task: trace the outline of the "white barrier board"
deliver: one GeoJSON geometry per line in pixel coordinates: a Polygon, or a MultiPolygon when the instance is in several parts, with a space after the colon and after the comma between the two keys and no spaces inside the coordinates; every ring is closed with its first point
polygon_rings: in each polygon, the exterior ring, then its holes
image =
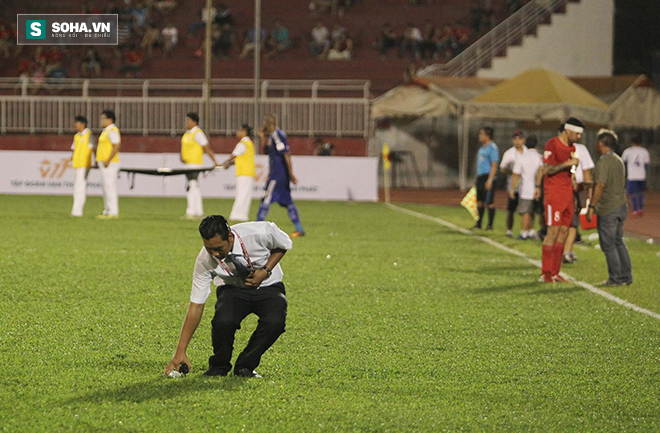
{"type": "MultiPolygon", "coordinates": [[[[377,201],[378,193],[377,180],[378,159],[374,157],[336,157],[292,156],[293,171],[299,181],[298,186],[291,185],[293,198],[299,200],[377,201]]],[[[71,152],[37,151],[0,151],[0,194],[26,194],[73,195],[73,169],[69,159],[71,152]]],[[[119,196],[182,197],[186,194],[185,176],[169,176],[165,177],[136,174],[132,190],[127,173],[122,172],[118,181],[119,196]]],[[[121,168],[152,169],[163,167],[178,168],[183,166],[177,153],[158,154],[148,153],[120,153],[121,168]]],[[[234,198],[234,185],[235,167],[225,170],[211,172],[205,176],[199,176],[203,196],[209,198],[234,198]]],[[[253,197],[260,198],[268,173],[268,156],[258,155],[256,159],[257,173],[253,197]]],[[[88,195],[102,195],[99,170],[91,170],[88,177],[88,195]]],[[[221,163],[229,156],[220,154],[215,157],[221,163]]],[[[212,165],[205,156],[205,166],[212,165]]]]}

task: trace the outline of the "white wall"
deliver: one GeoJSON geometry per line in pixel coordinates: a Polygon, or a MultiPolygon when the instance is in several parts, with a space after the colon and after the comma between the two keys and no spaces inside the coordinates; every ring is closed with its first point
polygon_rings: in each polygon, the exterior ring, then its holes
{"type": "Polygon", "coordinates": [[[524,38],[521,46],[508,47],[506,56],[493,59],[491,68],[483,68],[476,74],[480,77],[493,78],[510,78],[528,69],[540,67],[556,71],[567,76],[612,76],[613,62],[614,15],[614,0],[582,0],[578,3],[568,3],[566,14],[553,14],[551,24],[538,26],[537,36],[529,35],[524,38]]]}

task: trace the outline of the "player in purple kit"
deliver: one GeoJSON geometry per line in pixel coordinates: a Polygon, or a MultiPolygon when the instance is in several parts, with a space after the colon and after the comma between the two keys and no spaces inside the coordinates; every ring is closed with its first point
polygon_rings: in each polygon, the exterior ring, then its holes
{"type": "Polygon", "coordinates": [[[271,202],[276,202],[287,209],[288,216],[295,226],[295,230],[290,237],[300,237],[305,235],[296,207],[291,197],[290,188],[290,182],[296,185],[298,181],[292,170],[290,150],[286,134],[277,125],[276,114],[266,116],[263,129],[259,132],[261,140],[264,142],[268,133],[268,140],[265,146],[265,152],[269,157],[269,174],[261,204],[257,216],[257,221],[264,221],[269,211],[271,202]]]}

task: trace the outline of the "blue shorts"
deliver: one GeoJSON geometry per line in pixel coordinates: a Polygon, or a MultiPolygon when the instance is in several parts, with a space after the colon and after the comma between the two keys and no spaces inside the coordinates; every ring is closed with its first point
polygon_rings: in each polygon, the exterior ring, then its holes
{"type": "Polygon", "coordinates": [[[265,204],[269,204],[273,202],[277,202],[282,206],[286,207],[293,203],[291,196],[289,182],[287,181],[282,182],[271,178],[266,184],[264,190],[264,194],[261,201],[265,204]]]}
{"type": "Polygon", "coordinates": [[[630,195],[644,192],[646,189],[646,181],[634,181],[628,180],[626,186],[627,193],[630,195]]]}

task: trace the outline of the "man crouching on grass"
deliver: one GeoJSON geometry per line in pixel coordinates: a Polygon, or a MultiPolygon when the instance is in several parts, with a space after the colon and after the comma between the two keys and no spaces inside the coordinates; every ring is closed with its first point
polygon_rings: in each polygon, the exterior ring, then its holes
{"type": "Polygon", "coordinates": [[[164,371],[166,375],[186,364],[190,370],[190,362],[186,353],[188,345],[200,322],[205,303],[211,292],[211,283],[216,276],[225,282],[217,288],[217,301],[215,307],[215,315],[212,321],[212,342],[214,353],[209,359],[209,368],[203,375],[210,376],[226,376],[232,369],[231,360],[235,333],[244,318],[252,312],[259,317],[258,325],[242,353],[238,356],[234,370],[235,375],[245,377],[262,377],[253,370],[259,365],[262,356],[284,331],[287,311],[287,301],[282,280],[283,274],[279,262],[292,245],[291,239],[272,222],[251,222],[234,225],[230,228],[225,218],[219,215],[207,216],[201,223],[199,229],[204,245],[196,259],[192,282],[191,299],[175,353],[164,371]]]}

